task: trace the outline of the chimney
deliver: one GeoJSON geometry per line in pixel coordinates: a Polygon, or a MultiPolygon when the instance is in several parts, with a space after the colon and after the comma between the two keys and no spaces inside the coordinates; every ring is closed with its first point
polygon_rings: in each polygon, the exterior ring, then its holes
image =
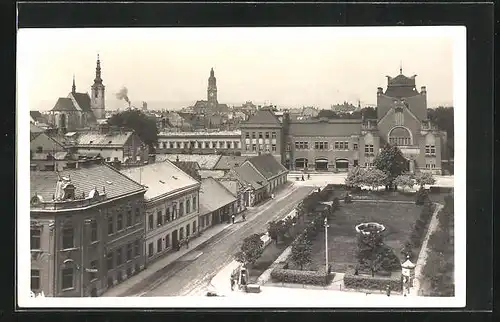
{"type": "Polygon", "coordinates": [[[426,94],[426,86],[422,86],[421,89],[421,94],[424,95],[426,94]]]}
{"type": "Polygon", "coordinates": [[[379,95],[383,94],[383,88],[382,87],[378,87],[377,90],[377,95],[379,95]]]}

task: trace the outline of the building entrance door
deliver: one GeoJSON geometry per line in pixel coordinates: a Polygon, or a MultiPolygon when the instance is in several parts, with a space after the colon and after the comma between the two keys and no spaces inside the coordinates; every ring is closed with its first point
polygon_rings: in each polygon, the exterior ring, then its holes
{"type": "Polygon", "coordinates": [[[172,233],[172,245],[175,250],[178,246],[179,242],[178,235],[178,231],[176,230],[175,229],[172,233]]]}
{"type": "Polygon", "coordinates": [[[298,170],[306,169],[308,166],[308,160],[304,158],[299,158],[295,160],[295,169],[300,169],[298,170]]]}
{"type": "Polygon", "coordinates": [[[327,171],[328,169],[328,160],[326,159],[316,159],[315,164],[315,169],[318,171],[327,171]]]}
{"type": "Polygon", "coordinates": [[[339,171],[343,172],[347,172],[348,170],[349,165],[349,161],[346,159],[337,159],[336,162],[336,169],[339,171]]]}

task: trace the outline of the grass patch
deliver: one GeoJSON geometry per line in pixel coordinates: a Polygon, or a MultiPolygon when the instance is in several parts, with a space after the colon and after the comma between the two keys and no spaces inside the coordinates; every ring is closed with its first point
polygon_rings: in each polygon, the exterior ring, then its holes
{"type": "MultiPolygon", "coordinates": [[[[329,223],[328,234],[329,263],[331,266],[331,272],[344,272],[356,265],[357,261],[355,256],[357,247],[357,238],[355,228],[356,225],[363,222],[377,222],[383,224],[386,228],[384,235],[384,242],[390,247],[394,249],[395,253],[403,259],[399,252],[411,233],[412,227],[419,216],[422,208],[413,204],[393,203],[359,202],[354,201],[352,204],[342,204],[340,208],[335,212],[329,223]]],[[[321,267],[325,267],[325,238],[323,229],[316,237],[313,243],[312,256],[312,262],[303,270],[317,270],[321,267]]],[[[294,264],[290,262],[290,269],[298,269],[294,264]]]]}

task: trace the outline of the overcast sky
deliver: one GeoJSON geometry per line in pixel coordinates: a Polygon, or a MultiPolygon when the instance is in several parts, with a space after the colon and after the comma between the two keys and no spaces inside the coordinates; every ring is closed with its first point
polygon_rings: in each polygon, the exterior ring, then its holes
{"type": "Polygon", "coordinates": [[[96,55],[100,55],[103,81],[106,87],[106,103],[108,107],[122,106],[114,95],[123,86],[127,86],[131,101],[168,102],[179,105],[192,104],[199,99],[205,99],[210,68],[214,68],[217,81],[219,102],[234,105],[250,100],[258,104],[270,102],[281,107],[299,107],[307,104],[327,109],[332,104],[348,101],[355,103],[360,100],[362,105],[375,104],[377,87],[386,87],[386,75],[397,76],[402,61],[403,73],[408,76],[417,74],[417,88],[427,86],[429,107],[453,104],[453,53],[455,44],[449,28],[423,29],[411,27],[383,28],[209,28],[99,29],[21,29],[18,35],[18,84],[20,91],[27,94],[31,110],[47,110],[53,107],[58,97],[66,97],[71,89],[72,78],[75,73],[77,92],[89,92],[95,76],[96,55]]]}

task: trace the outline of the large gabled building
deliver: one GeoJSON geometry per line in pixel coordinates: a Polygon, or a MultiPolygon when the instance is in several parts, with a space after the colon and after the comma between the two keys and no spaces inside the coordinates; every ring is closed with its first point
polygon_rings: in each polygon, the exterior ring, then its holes
{"type": "Polygon", "coordinates": [[[374,161],[383,146],[388,143],[399,147],[407,161],[408,172],[426,171],[438,174],[442,173],[442,161],[447,159],[445,144],[447,139],[446,135],[427,119],[427,91],[425,86],[421,87],[419,92],[416,88],[416,75],[407,78],[401,71],[397,77],[388,77],[386,91],[379,87],[377,91],[377,119],[330,119],[324,118],[294,119],[286,111],[281,120],[271,108],[261,109],[247,121],[241,124],[242,155],[256,155],[268,152],[290,170],[346,171],[355,166],[368,168],[373,167],[374,161]]]}

